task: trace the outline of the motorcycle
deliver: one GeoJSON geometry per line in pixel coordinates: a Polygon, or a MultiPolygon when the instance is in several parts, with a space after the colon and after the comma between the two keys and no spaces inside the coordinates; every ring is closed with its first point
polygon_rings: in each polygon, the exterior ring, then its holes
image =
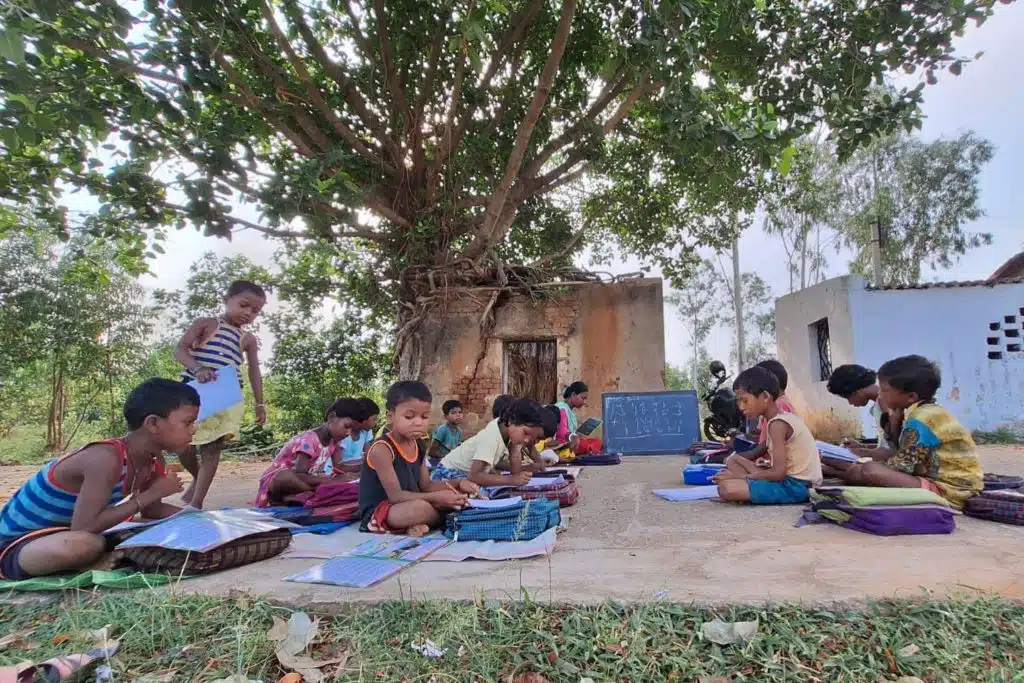
{"type": "Polygon", "coordinates": [[[726,442],[731,438],[729,433],[734,430],[743,431],[746,425],[745,418],[739,408],[737,398],[731,388],[722,386],[730,377],[723,362],[715,360],[711,362],[709,368],[712,376],[716,381],[715,385],[701,397],[711,414],[703,420],[704,433],[706,438],[726,442]]]}

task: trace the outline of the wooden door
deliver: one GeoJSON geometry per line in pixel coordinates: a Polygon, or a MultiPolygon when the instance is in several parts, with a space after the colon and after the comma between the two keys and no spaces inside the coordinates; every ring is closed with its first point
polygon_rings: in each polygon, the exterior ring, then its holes
{"type": "Polygon", "coordinates": [[[551,404],[557,400],[557,345],[554,340],[505,342],[505,380],[506,392],[515,397],[532,398],[543,404],[551,404]]]}

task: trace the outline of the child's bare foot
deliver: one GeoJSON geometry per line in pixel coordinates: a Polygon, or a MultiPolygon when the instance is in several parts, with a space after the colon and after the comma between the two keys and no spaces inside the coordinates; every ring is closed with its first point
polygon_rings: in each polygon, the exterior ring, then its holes
{"type": "Polygon", "coordinates": [[[408,528],[406,531],[406,535],[413,538],[419,538],[424,536],[428,533],[430,529],[428,525],[424,524],[418,524],[408,528]]]}

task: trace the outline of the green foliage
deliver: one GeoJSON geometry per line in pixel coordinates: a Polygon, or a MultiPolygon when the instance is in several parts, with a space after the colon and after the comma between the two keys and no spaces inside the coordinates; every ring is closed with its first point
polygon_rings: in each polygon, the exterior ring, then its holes
{"type": "Polygon", "coordinates": [[[0,400],[0,421],[7,429],[17,424],[47,423],[47,449],[64,449],[84,423],[103,420],[112,432],[122,427],[121,403],[146,355],[145,341],[152,328],[152,312],[145,304],[145,293],[132,274],[121,266],[111,246],[90,236],[78,235],[62,246],[56,238],[30,226],[10,226],[0,237],[0,400]]]}
{"type": "Polygon", "coordinates": [[[665,381],[666,389],[672,391],[693,389],[693,385],[689,373],[685,370],[666,362],[665,371],[665,381]]]}
{"type": "Polygon", "coordinates": [[[952,50],[952,38],[992,15],[993,0],[864,7],[858,4],[779,5],[758,0],[661,4],[524,0],[479,3],[253,0],[226,3],[149,0],[145,3],[23,0],[5,14],[0,39],[0,79],[4,92],[0,116],[0,198],[21,202],[56,232],[68,233],[70,219],[59,203],[65,188],[83,189],[103,206],[87,227],[96,234],[115,238],[137,257],[160,249],[164,227],[192,225],[219,236],[244,228],[307,244],[331,243],[358,250],[362,262],[396,298],[411,296],[396,285],[409,265],[431,266],[460,259],[525,261],[544,255],[564,260],[573,217],[554,197],[578,179],[590,196],[581,227],[610,231],[646,259],[664,263],[671,278],[683,274],[694,246],[721,244],[720,227],[693,218],[754,205],[762,171],[788,166],[790,142],[820,124],[827,125],[844,157],[875,135],[918,124],[922,85],[879,96],[874,89],[891,70],[921,71],[931,83],[941,68],[958,74],[966,62],[952,50]],[[258,225],[234,212],[245,203],[263,216],[258,225]]]}
{"type": "Polygon", "coordinates": [[[907,135],[889,136],[857,152],[840,170],[841,199],[836,224],[845,245],[855,250],[855,256],[850,265],[852,271],[868,277],[871,273],[871,244],[875,220],[880,220],[883,234],[883,281],[889,285],[920,282],[922,266],[949,268],[966,251],[992,242],[992,234],[969,232],[965,226],[985,215],[980,206],[978,182],[982,168],[993,157],[993,146],[969,130],[954,139],[939,139],[929,142],[907,135]]]}

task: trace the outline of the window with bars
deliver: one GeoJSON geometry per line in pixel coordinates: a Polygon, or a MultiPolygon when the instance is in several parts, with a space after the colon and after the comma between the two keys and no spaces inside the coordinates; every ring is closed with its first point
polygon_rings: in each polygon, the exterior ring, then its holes
{"type": "Polygon", "coordinates": [[[833,367],[832,361],[829,325],[826,317],[808,326],[812,351],[811,370],[816,376],[816,381],[827,381],[831,376],[833,367]]]}

